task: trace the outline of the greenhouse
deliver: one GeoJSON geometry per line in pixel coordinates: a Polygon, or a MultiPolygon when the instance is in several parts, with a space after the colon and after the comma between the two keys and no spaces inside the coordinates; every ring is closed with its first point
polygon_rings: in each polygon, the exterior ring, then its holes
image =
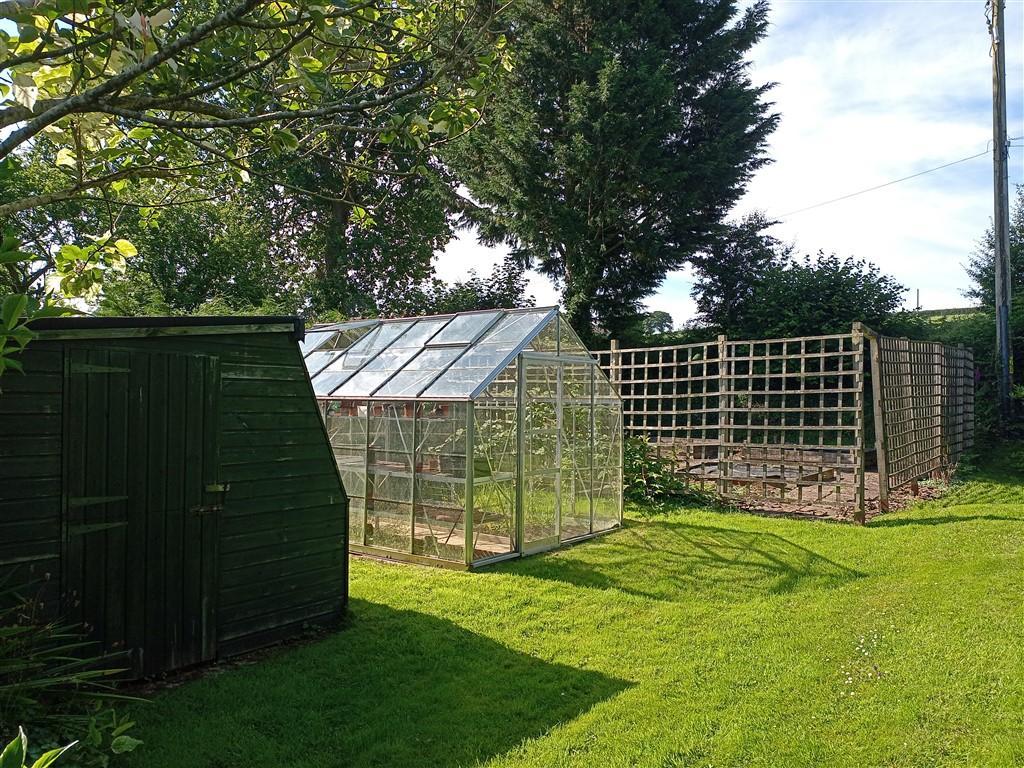
{"type": "Polygon", "coordinates": [[[392,558],[468,567],[548,549],[614,528],[621,523],[622,477],[622,402],[592,356],[556,308],[516,310],[495,310],[406,319],[357,321],[312,327],[303,345],[303,354],[350,501],[350,550],[392,558]]]}

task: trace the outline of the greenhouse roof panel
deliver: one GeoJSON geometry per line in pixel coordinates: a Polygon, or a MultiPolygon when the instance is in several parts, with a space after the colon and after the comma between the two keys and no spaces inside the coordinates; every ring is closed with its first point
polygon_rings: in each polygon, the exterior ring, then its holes
{"type": "Polygon", "coordinates": [[[318,326],[312,329],[303,350],[316,395],[352,398],[377,397],[468,398],[494,378],[558,316],[555,308],[513,310],[491,310],[433,317],[387,320],[374,320],[318,326]]]}

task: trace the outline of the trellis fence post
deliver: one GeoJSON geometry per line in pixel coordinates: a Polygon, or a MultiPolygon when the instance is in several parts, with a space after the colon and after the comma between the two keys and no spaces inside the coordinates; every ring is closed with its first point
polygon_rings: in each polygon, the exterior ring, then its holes
{"type": "Polygon", "coordinates": [[[870,345],[870,355],[876,458],[879,487],[879,512],[888,512],[889,502],[888,458],[887,431],[885,422],[883,400],[884,395],[880,335],[863,326],[865,337],[870,345]]]}
{"type": "Polygon", "coordinates": [[[727,446],[731,441],[731,435],[727,438],[727,433],[730,429],[732,416],[731,405],[731,396],[727,393],[728,375],[727,368],[729,364],[727,360],[728,350],[728,340],[726,334],[718,335],[718,382],[719,420],[717,457],[718,461],[718,493],[724,497],[728,491],[728,485],[729,463],[726,454],[727,446]]]}

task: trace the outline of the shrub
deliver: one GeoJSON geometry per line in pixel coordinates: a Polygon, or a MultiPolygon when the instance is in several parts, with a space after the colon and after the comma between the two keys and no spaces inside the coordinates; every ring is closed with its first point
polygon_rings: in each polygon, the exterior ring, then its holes
{"type": "Polygon", "coordinates": [[[41,619],[33,601],[21,599],[11,589],[0,593],[0,617],[0,732],[28,726],[35,740],[48,755],[61,744],[75,739],[74,761],[77,766],[104,768],[111,756],[132,750],[141,743],[125,734],[134,724],[118,716],[112,703],[130,698],[117,694],[112,679],[123,670],[113,669],[95,652],[96,644],[88,641],[78,628],[60,622],[41,619]]]}
{"type": "Polygon", "coordinates": [[[647,438],[628,437],[624,446],[624,495],[627,500],[636,503],[645,511],[654,512],[663,511],[669,502],[682,502],[704,506],[716,503],[715,495],[689,485],[675,470],[674,456],[660,456],[647,438]]]}

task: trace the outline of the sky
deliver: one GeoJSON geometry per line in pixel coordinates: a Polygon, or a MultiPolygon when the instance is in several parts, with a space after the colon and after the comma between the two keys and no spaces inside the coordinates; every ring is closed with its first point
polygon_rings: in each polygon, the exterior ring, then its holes
{"type": "MultiPolygon", "coordinates": [[[[769,97],[782,119],[767,148],[772,163],[757,173],[734,212],[738,216],[757,209],[780,221],[771,232],[803,253],[828,252],[868,259],[907,286],[906,305],[927,309],[966,306],[961,293],[967,281],[963,265],[992,220],[992,154],[839,202],[796,213],[801,209],[983,152],[991,148],[992,122],[990,43],[981,0],[773,0],[769,33],[751,54],[751,75],[755,83],[776,82],[769,97]]],[[[1024,137],[1024,0],[1006,0],[1006,23],[1009,137],[1024,137]]],[[[473,268],[484,275],[504,253],[477,245],[473,233],[462,233],[435,261],[439,277],[458,280],[473,268]]],[[[693,317],[692,277],[686,270],[672,273],[646,304],[650,309],[668,311],[678,325],[693,317]]],[[[533,274],[528,288],[539,305],[556,304],[559,294],[543,276],[533,274]]],[[[1010,149],[1009,184],[1024,183],[1024,147],[1010,149]]]]}

